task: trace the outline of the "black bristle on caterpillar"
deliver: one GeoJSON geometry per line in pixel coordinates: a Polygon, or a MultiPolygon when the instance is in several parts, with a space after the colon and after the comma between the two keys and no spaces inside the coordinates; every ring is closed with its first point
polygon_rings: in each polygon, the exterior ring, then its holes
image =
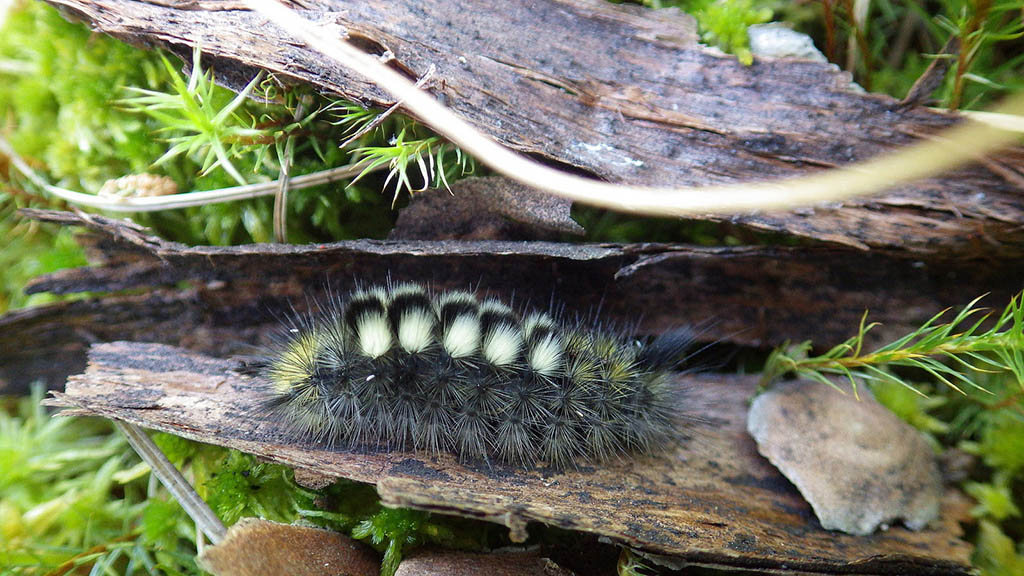
{"type": "Polygon", "coordinates": [[[433,293],[416,283],[358,290],[346,297],[334,297],[316,313],[293,319],[269,352],[258,375],[268,394],[262,406],[302,439],[335,447],[370,447],[453,453],[463,461],[501,462],[529,468],[543,461],[557,470],[661,449],[677,437],[678,389],[670,372],[683,358],[694,337],[689,330],[673,330],[644,345],[617,330],[590,326],[585,320],[564,321],[544,312],[528,311],[521,315],[497,299],[480,299],[468,292],[433,293]]]}

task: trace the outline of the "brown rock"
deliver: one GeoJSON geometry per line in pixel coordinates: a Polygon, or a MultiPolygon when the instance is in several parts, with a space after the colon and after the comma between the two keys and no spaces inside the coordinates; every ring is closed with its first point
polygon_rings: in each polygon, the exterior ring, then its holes
{"type": "Polygon", "coordinates": [[[370,548],[341,534],[323,529],[282,524],[255,518],[244,518],[228,530],[226,538],[218,545],[207,548],[199,557],[200,567],[216,576],[263,576],[287,574],[291,576],[378,576],[380,569],[379,557],[370,548]]]}

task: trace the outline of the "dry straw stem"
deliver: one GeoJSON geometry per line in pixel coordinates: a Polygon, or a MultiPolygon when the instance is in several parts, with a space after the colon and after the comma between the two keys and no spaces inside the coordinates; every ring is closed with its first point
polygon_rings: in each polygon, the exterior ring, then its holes
{"type": "Polygon", "coordinates": [[[150,467],[152,471],[194,521],[198,529],[216,545],[224,539],[226,528],[209,506],[200,497],[193,488],[146,433],[136,425],[118,420],[113,420],[136,452],[150,467]]]}
{"type": "MultiPolygon", "coordinates": [[[[980,123],[986,124],[1003,130],[1024,133],[1024,116],[1020,115],[981,111],[961,110],[960,114],[980,123]]],[[[947,111],[943,108],[942,111],[947,111]]]]}
{"type": "MultiPolygon", "coordinates": [[[[122,198],[109,198],[75,191],[51,185],[35,172],[4,138],[0,136],[0,152],[8,157],[15,168],[38,187],[56,197],[76,205],[85,206],[113,212],[150,212],[198,206],[215,203],[248,199],[277,194],[280,184],[280,180],[212,190],[190,192],[154,197],[122,198]]],[[[341,180],[351,179],[370,169],[369,160],[290,178],[289,189],[296,190],[341,180]]]]}
{"type": "MultiPolygon", "coordinates": [[[[289,135],[286,140],[284,150],[280,160],[280,170],[278,182],[278,188],[275,198],[273,212],[273,225],[275,240],[279,243],[287,243],[287,200],[288,192],[292,187],[290,171],[294,153],[295,135],[289,135]]],[[[300,123],[305,113],[306,99],[302,98],[297,105],[293,117],[293,122],[300,123]]]]}
{"type": "MultiPolygon", "coordinates": [[[[951,143],[937,141],[923,142],[863,163],[795,179],[698,188],[660,188],[617,185],[581,178],[544,166],[506,148],[474,128],[396,72],[319,25],[309,21],[274,0],[243,0],[246,5],[303,42],[344,66],[375,82],[397,101],[404,101],[407,109],[437,132],[497,172],[539,190],[591,205],[637,214],[676,216],[741,213],[759,210],[786,209],[822,202],[833,202],[879,192],[891,186],[934,175],[968,162],[1015,140],[1020,135],[968,120],[943,134],[951,143]]],[[[1024,93],[1010,99],[995,111],[1006,114],[1024,114],[1024,93]]]]}

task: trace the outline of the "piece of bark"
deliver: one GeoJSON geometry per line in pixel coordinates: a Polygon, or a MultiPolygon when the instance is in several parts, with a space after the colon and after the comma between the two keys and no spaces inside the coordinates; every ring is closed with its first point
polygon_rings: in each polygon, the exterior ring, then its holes
{"type": "Polygon", "coordinates": [[[648,553],[721,568],[877,574],[898,571],[915,573],[968,574],[969,546],[960,539],[958,498],[946,497],[941,526],[916,533],[897,527],[867,539],[823,530],[798,492],[761,456],[745,430],[746,402],[756,386],[754,377],[685,375],[690,405],[705,421],[691,426],[686,437],[662,453],[558,473],[543,469],[523,470],[504,466],[462,465],[449,455],[426,456],[408,452],[369,452],[335,451],[289,442],[280,422],[252,411],[259,399],[252,395],[254,381],[234,371],[238,363],[193,354],[168,346],[121,342],[94,346],[87,372],[69,379],[65,393],[55,393],[54,404],[70,408],[70,414],[89,414],[118,419],[200,441],[236,448],[292,467],[315,469],[318,473],[376,484],[382,503],[496,521],[511,527],[513,539],[526,537],[528,522],[540,522],[566,529],[590,532],[648,553]]]}
{"type": "Polygon", "coordinates": [[[912,529],[922,529],[938,517],[943,488],[934,453],[920,433],[875,400],[868,389],[861,390],[859,399],[850,394],[843,394],[818,382],[800,380],[778,384],[755,399],[749,411],[747,428],[757,443],[759,452],[767,458],[796,486],[811,505],[823,527],[852,534],[867,535],[898,520],[912,529]]]}
{"type": "Polygon", "coordinates": [[[580,236],[586,231],[570,217],[571,201],[537,192],[507,178],[493,176],[481,178],[467,178],[452,184],[451,191],[441,188],[415,194],[407,207],[400,212],[394,228],[389,235],[390,240],[555,240],[563,236],[580,236]]]}
{"type": "Polygon", "coordinates": [[[924,105],[933,92],[941,86],[946,77],[946,73],[951,63],[955,61],[960,49],[960,38],[956,35],[951,35],[945,44],[925,70],[912,86],[904,98],[900,101],[901,105],[906,107],[924,105]]]}
{"type": "Polygon", "coordinates": [[[33,281],[30,292],[76,293],[150,289],[146,293],[64,303],[14,312],[0,318],[0,389],[19,390],[38,377],[55,386],[84,366],[84,351],[92,341],[132,340],[164,342],[215,355],[246,354],[246,347],[265,341],[292,308],[301,311],[326,298],[327,287],[342,293],[357,283],[382,283],[388,280],[428,283],[439,289],[475,289],[545,309],[552,301],[565,304],[568,312],[585,314],[599,309],[603,318],[635,327],[643,334],[660,333],[680,325],[712,322],[701,338],[752,346],[777,346],[784,342],[809,340],[828,348],[854,334],[865,310],[882,325],[869,333],[869,344],[901,337],[944,308],[962,306],[974,296],[989,293],[985,303],[999,308],[1020,290],[1024,259],[999,262],[909,258],[840,248],[732,247],[711,248],[666,244],[561,244],[542,242],[353,241],[303,246],[269,244],[228,247],[191,247],[162,240],[126,221],[60,212],[24,211],[32,218],[90,229],[90,253],[101,265],[61,271],[33,281]],[[178,293],[170,288],[184,282],[191,287],[178,293]]]}
{"type": "Polygon", "coordinates": [[[243,518],[228,529],[225,539],[217,545],[207,547],[197,560],[203,570],[217,576],[257,576],[286,575],[293,576],[378,576],[380,572],[380,558],[371,548],[339,533],[319,528],[283,524],[256,518],[243,518]]]}
{"type": "MultiPolygon", "coordinates": [[[[380,0],[352,3],[335,0],[304,0],[297,6],[306,18],[350,33],[365,50],[394,53],[394,66],[416,79],[432,66],[437,70],[432,90],[467,121],[520,151],[613,182],[668,186],[690,186],[796,176],[885,154],[955,123],[957,117],[901,104],[894,98],[850,91],[850,76],[831,65],[807,60],[760,58],[750,67],[699,43],[692,18],[676,11],[650,11],[593,0],[514,0],[496,5],[445,0],[380,0]]],[[[1018,147],[993,155],[991,165],[1009,170],[1010,180],[978,164],[895,189],[871,198],[786,212],[742,215],[726,220],[746,227],[861,248],[884,248],[920,254],[949,253],[998,256],[1019,255],[1024,247],[1024,200],[1011,175],[1024,164],[1024,148],[1018,147]]],[[[257,67],[312,84],[325,91],[379,107],[393,104],[375,85],[294,40],[258,15],[219,3],[113,0],[48,0],[90,22],[96,29],[137,44],[164,46],[188,59],[193,45],[202,45],[204,61],[217,67],[218,78],[244,86],[257,67]]]]}
{"type": "Polygon", "coordinates": [[[560,567],[549,559],[542,557],[537,551],[499,551],[487,554],[446,551],[428,551],[416,552],[402,561],[394,576],[476,576],[480,575],[495,576],[572,576],[572,572],[560,567]]]}
{"type": "Polygon", "coordinates": [[[294,480],[300,486],[314,490],[320,490],[334,483],[335,478],[329,475],[322,474],[314,470],[303,468],[294,470],[294,480]]]}

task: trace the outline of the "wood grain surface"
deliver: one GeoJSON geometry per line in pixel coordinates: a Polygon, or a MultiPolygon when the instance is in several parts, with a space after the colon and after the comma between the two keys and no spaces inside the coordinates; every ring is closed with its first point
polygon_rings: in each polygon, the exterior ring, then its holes
{"type": "Polygon", "coordinates": [[[967,574],[969,546],[959,539],[959,523],[968,506],[952,491],[943,502],[943,524],[918,533],[898,527],[864,538],[823,530],[800,495],[758,452],[745,430],[746,404],[754,389],[754,378],[737,376],[686,376],[688,411],[699,414],[702,421],[684,426],[679,443],[660,454],[562,472],[542,468],[529,470],[482,464],[462,465],[450,456],[427,456],[410,452],[336,451],[293,443],[283,435],[281,424],[254,411],[253,379],[235,372],[237,364],[162,345],[118,342],[93,346],[87,371],[68,380],[65,393],[55,393],[56,403],[74,414],[91,414],[125,421],[199,441],[235,448],[315,474],[376,484],[383,503],[500,522],[508,526],[514,539],[525,539],[530,521],[594,533],[646,552],[704,565],[752,569],[868,574],[897,573],[967,574]]]}
{"type": "MultiPolygon", "coordinates": [[[[468,122],[511,147],[567,169],[612,182],[652,185],[689,186],[798,176],[892,152],[899,147],[928,137],[958,121],[954,116],[902,104],[898,99],[852,90],[849,75],[828,64],[803,60],[760,58],[751,66],[698,43],[693,18],[674,10],[653,11],[596,0],[510,0],[499,4],[450,0],[303,0],[290,3],[307,19],[338,31],[372,54],[393,53],[391,65],[413,79],[436,67],[429,89],[468,122]]],[[[975,257],[1020,254],[1024,243],[1023,148],[1018,147],[984,158],[977,164],[859,201],[822,205],[786,212],[739,215],[727,221],[748,228],[863,249],[882,248],[923,254],[952,253],[975,257]]],[[[293,39],[237,2],[178,0],[48,0],[99,30],[139,45],[165,47],[189,60],[193,45],[202,45],[204,64],[215,66],[219,81],[241,87],[261,68],[348,99],[380,107],[393,103],[372,83],[293,39]]]]}
{"type": "Polygon", "coordinates": [[[583,244],[500,241],[396,241],[362,240],[300,246],[264,244],[231,247],[189,246],[164,240],[128,221],[67,212],[23,211],[34,219],[87,228],[90,233],[81,237],[93,266],[60,271],[34,280],[28,291],[64,294],[91,292],[91,298],[11,312],[0,319],[0,390],[18,390],[39,379],[56,386],[85,367],[85,351],[91,343],[119,340],[162,342],[217,356],[243,353],[266,340],[291,310],[306,311],[330,291],[343,293],[356,285],[400,281],[426,282],[439,289],[472,289],[546,309],[553,300],[571,313],[587,314],[599,309],[603,318],[631,326],[643,333],[656,333],[685,324],[706,326],[701,339],[761,348],[808,340],[826,348],[853,336],[866,309],[881,325],[869,334],[869,344],[900,337],[946,307],[962,306],[974,296],[989,293],[984,304],[1000,308],[1021,289],[1024,260],[1007,260],[994,267],[990,262],[933,257],[925,259],[839,247],[700,247],[676,244],[583,244]]]}
{"type": "Polygon", "coordinates": [[[217,356],[243,353],[266,340],[291,310],[305,311],[331,291],[343,293],[357,284],[409,281],[427,283],[439,289],[473,289],[545,309],[552,301],[565,305],[570,313],[587,314],[600,309],[602,317],[654,334],[684,324],[707,326],[701,339],[755,347],[771,347],[809,339],[826,348],[853,336],[866,309],[881,325],[870,333],[869,344],[900,337],[946,307],[961,306],[977,295],[989,293],[984,303],[998,309],[1021,289],[1024,259],[991,262],[933,257],[927,259],[838,247],[700,247],[676,244],[583,244],[500,241],[396,241],[362,240],[300,246],[268,244],[229,247],[189,246],[164,240],[128,221],[67,212],[23,211],[33,219],[86,228],[90,233],[81,237],[93,265],[37,278],[27,289],[32,292],[91,293],[91,298],[11,312],[0,319],[0,390],[19,390],[38,378],[56,386],[85,367],[85,351],[91,343],[119,340],[162,342],[217,356]]]}

